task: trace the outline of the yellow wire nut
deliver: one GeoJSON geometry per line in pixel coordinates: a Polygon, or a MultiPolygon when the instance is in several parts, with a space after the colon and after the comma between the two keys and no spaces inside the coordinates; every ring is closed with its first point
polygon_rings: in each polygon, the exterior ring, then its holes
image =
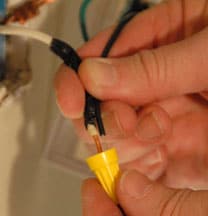
{"type": "Polygon", "coordinates": [[[95,155],[86,159],[87,163],[90,168],[95,174],[100,182],[102,186],[111,199],[116,203],[117,203],[117,201],[115,191],[115,183],[116,179],[118,176],[119,172],[118,157],[115,149],[113,148],[111,149],[95,155]]]}

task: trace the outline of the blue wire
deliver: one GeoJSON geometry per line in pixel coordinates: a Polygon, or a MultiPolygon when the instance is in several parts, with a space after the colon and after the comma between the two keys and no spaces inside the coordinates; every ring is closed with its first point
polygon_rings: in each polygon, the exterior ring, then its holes
{"type": "Polygon", "coordinates": [[[89,40],[89,36],[87,31],[86,22],[86,14],[87,8],[91,2],[91,0],[83,0],[83,1],[80,7],[79,16],[80,25],[82,34],[84,41],[88,41],[89,40]]]}
{"type": "MultiPolygon", "coordinates": [[[[5,66],[6,54],[6,41],[5,36],[0,36],[0,81],[4,79],[5,77],[6,70],[5,66]]],[[[0,0],[0,21],[6,14],[6,0],[0,0]]]]}

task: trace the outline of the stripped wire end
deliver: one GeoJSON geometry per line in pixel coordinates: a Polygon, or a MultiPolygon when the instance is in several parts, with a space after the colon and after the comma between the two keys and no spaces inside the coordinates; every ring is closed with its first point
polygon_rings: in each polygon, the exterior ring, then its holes
{"type": "Polygon", "coordinates": [[[39,14],[39,10],[41,6],[42,6],[46,4],[51,3],[55,0],[31,0],[24,3],[18,7],[16,8],[4,18],[1,22],[1,24],[7,24],[17,22],[21,24],[23,24],[29,20],[30,19],[38,15],[39,14]]]}
{"type": "Polygon", "coordinates": [[[93,139],[96,145],[97,151],[99,153],[103,152],[102,146],[100,141],[99,134],[96,128],[93,124],[88,124],[87,129],[87,130],[89,134],[93,139]]]}

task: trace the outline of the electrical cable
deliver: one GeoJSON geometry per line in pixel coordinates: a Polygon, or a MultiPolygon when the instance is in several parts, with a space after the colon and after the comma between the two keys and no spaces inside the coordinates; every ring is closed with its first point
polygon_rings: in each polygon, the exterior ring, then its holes
{"type": "MultiPolygon", "coordinates": [[[[66,65],[70,67],[77,72],[78,72],[79,65],[81,64],[81,59],[75,50],[68,44],[58,39],[54,38],[47,34],[34,30],[22,27],[6,26],[4,26],[0,25],[0,34],[7,35],[13,35],[24,36],[32,38],[42,42],[48,46],[49,46],[50,50],[62,59],[66,65]]],[[[91,95],[87,92],[85,94],[85,108],[84,112],[85,126],[87,130],[88,126],[89,125],[93,125],[98,127],[100,136],[105,135],[105,132],[101,116],[99,105],[96,99],[91,95]]]]}
{"type": "Polygon", "coordinates": [[[121,32],[125,26],[136,14],[137,13],[130,13],[123,16],[123,17],[119,23],[116,27],[107,43],[104,48],[101,55],[103,57],[107,57],[111,49],[118,37],[118,36],[121,32]]]}
{"type": "MultiPolygon", "coordinates": [[[[113,45],[117,39],[119,35],[127,23],[139,12],[147,8],[148,8],[148,4],[144,3],[141,3],[140,0],[133,0],[130,5],[128,9],[123,15],[120,20],[120,21],[114,31],[107,43],[102,52],[101,57],[107,57],[113,45]]],[[[92,119],[96,118],[97,125],[100,133],[100,135],[105,135],[105,130],[101,117],[100,102],[99,100],[95,98],[91,98],[91,96],[88,100],[88,95],[86,95],[86,103],[93,104],[94,104],[94,109],[92,110],[88,110],[92,107],[86,105],[85,121],[85,125],[86,127],[88,121],[89,124],[90,120],[88,119],[92,119]],[[92,113],[92,116],[88,115],[86,115],[86,113],[88,114],[92,113]],[[97,117],[92,117],[95,116],[97,117]]],[[[81,4],[80,13],[80,22],[82,33],[83,36],[85,41],[88,41],[88,37],[86,23],[86,9],[90,2],[89,0],[84,0],[82,6],[81,4]]],[[[92,121],[91,123],[94,125],[92,121]]]]}
{"type": "Polygon", "coordinates": [[[86,22],[86,12],[88,7],[91,2],[91,0],[83,0],[83,1],[80,7],[79,14],[79,19],[82,35],[82,36],[85,42],[89,40],[89,36],[87,31],[86,22]]]}
{"type": "Polygon", "coordinates": [[[121,32],[125,26],[134,16],[138,14],[138,12],[142,11],[148,8],[148,4],[147,3],[143,3],[139,0],[133,0],[126,12],[122,15],[118,24],[113,32],[104,49],[101,56],[103,57],[107,57],[113,45],[117,39],[121,32]]]}
{"type": "Polygon", "coordinates": [[[42,42],[47,45],[50,46],[51,43],[53,39],[50,35],[44,33],[39,31],[30,29],[23,27],[8,26],[4,25],[0,25],[0,34],[5,35],[14,35],[27,37],[35,39],[42,42]]]}
{"type": "MultiPolygon", "coordinates": [[[[97,99],[95,98],[87,92],[85,94],[85,103],[84,116],[84,120],[85,128],[87,129],[89,124],[90,125],[95,125],[93,126],[98,127],[99,133],[100,136],[105,135],[105,132],[101,116],[100,108],[97,99]]],[[[64,63],[73,69],[77,72],[78,72],[79,65],[81,64],[81,59],[78,55],[74,49],[64,42],[54,38],[51,44],[50,49],[63,60],[64,60],[64,63]]]]}

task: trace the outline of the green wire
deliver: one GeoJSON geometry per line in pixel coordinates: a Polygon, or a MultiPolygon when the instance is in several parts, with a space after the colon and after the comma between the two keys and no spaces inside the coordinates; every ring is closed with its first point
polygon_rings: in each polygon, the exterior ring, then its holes
{"type": "Polygon", "coordinates": [[[86,22],[86,13],[88,5],[91,3],[91,0],[83,0],[82,4],[81,4],[79,13],[80,25],[82,34],[84,41],[88,41],[89,40],[89,36],[87,31],[86,22]]]}

